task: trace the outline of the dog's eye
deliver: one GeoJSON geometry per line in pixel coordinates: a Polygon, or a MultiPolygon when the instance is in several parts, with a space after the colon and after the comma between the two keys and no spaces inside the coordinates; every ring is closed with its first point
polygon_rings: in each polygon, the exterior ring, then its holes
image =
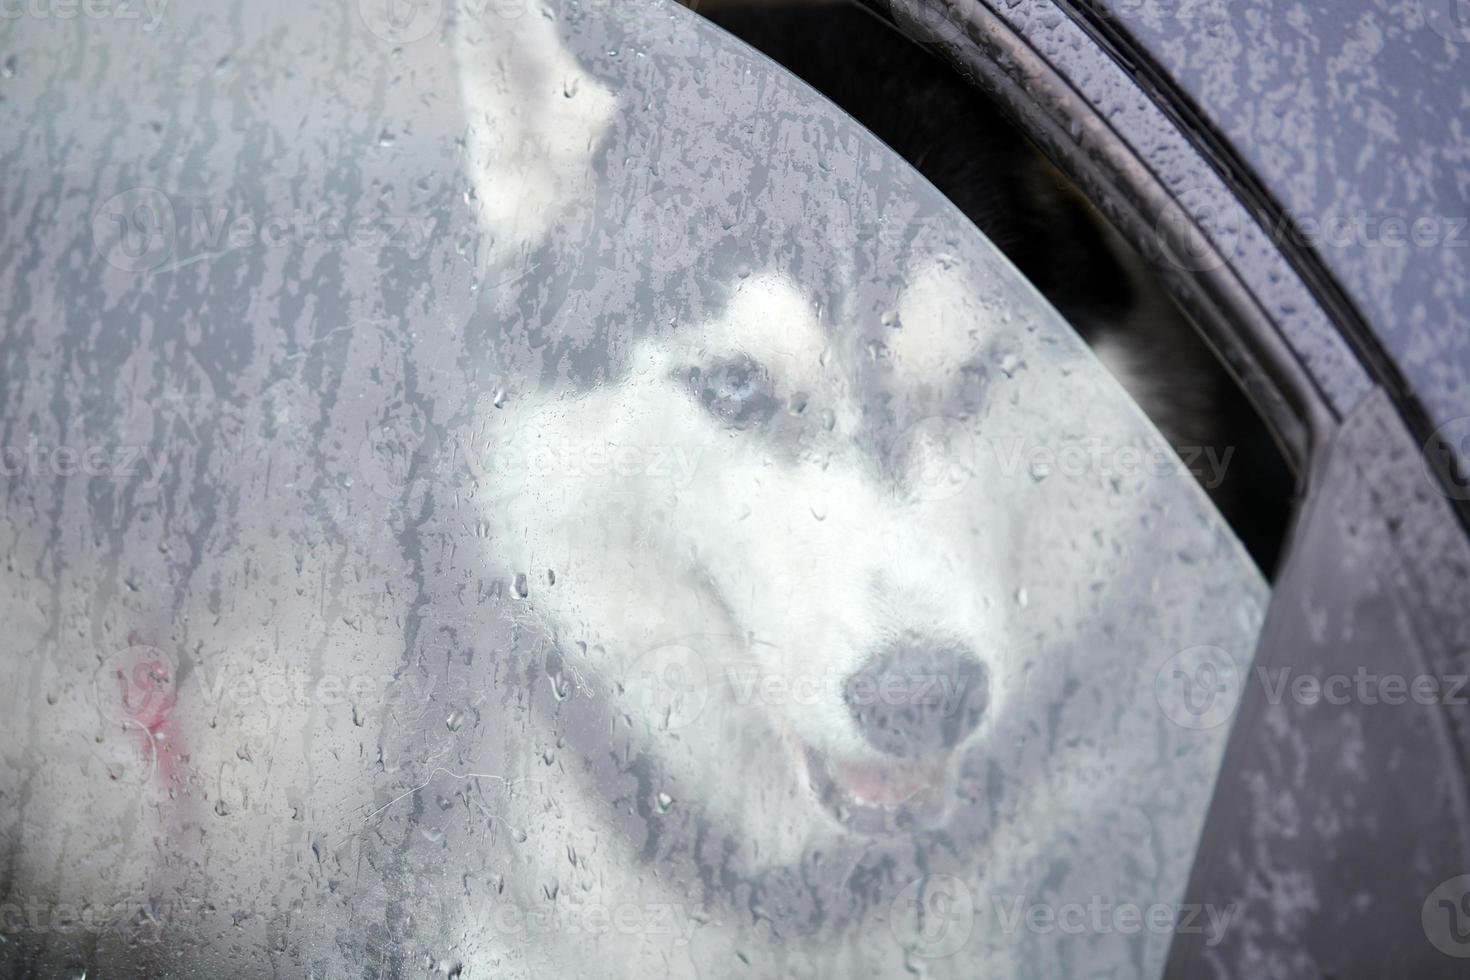
{"type": "Polygon", "coordinates": [[[725,424],[738,429],[757,427],[770,419],[778,407],[771,378],[763,366],[748,356],[739,355],[731,358],[722,359],[704,367],[691,369],[690,382],[696,395],[709,412],[725,424]]]}

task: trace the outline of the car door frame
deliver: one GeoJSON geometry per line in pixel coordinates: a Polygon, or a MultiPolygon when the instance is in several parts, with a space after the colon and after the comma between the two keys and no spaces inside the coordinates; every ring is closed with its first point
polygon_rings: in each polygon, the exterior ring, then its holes
{"type": "Polygon", "coordinates": [[[1255,665],[1237,683],[1230,739],[1183,904],[1231,915],[1220,937],[1178,926],[1166,977],[1353,976],[1392,964],[1402,976],[1461,976],[1470,946],[1446,939],[1434,899],[1470,868],[1470,708],[1449,690],[1470,666],[1470,544],[1466,537],[1469,494],[1451,471],[1411,393],[1375,347],[1373,332],[1314,254],[1269,230],[1288,218],[1227,144],[1149,58],[1107,19],[1105,6],[1044,0],[863,0],[866,6],[982,88],[1144,255],[1261,412],[1298,477],[1298,500],[1255,665]],[[1442,682],[1437,704],[1389,703],[1358,687],[1344,705],[1295,695],[1270,682],[1283,673],[1317,682],[1343,677],[1402,678],[1428,677],[1442,682]]]}

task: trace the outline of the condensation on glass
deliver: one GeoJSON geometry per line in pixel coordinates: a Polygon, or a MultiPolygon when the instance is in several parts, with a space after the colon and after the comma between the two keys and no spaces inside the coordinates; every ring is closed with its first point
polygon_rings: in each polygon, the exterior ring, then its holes
{"type": "Polygon", "coordinates": [[[1155,976],[1176,930],[1228,928],[1228,912],[1178,905],[1267,593],[1251,563],[1160,438],[1069,329],[993,248],[905,164],[790,77],[680,9],[662,3],[218,4],[182,0],[109,17],[29,13],[0,25],[3,224],[0,228],[0,616],[7,629],[0,692],[0,964],[39,975],[546,976],[1155,976]]]}

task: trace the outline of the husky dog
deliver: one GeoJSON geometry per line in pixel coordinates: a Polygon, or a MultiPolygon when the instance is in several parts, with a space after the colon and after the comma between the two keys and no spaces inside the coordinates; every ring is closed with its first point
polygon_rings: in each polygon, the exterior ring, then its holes
{"type": "MultiPolygon", "coordinates": [[[[1074,341],[1035,310],[1007,271],[955,255],[914,250],[887,315],[861,327],[778,269],[734,270],[708,315],[610,342],[609,366],[593,380],[521,381],[483,423],[494,473],[476,497],[486,518],[487,561],[506,569],[517,631],[542,638],[552,693],[541,705],[560,747],[574,750],[580,775],[524,791],[551,823],[525,843],[526,873],[504,884],[528,902],[549,876],[572,903],[671,902],[697,919],[695,944],[605,935],[597,946],[603,968],[722,974],[733,960],[765,974],[891,975],[917,954],[938,974],[1067,972],[1044,937],[985,928],[950,952],[904,918],[906,888],[944,879],[968,902],[1033,895],[1062,861],[1067,894],[1112,894],[1143,865],[1149,894],[1178,894],[1218,741],[1158,724],[1160,653],[1202,632],[1233,648],[1258,619],[1256,584],[1226,599],[1230,623],[1201,624],[1190,600],[1200,570],[1143,571],[1166,539],[1222,559],[1232,549],[1189,539],[1184,513],[1163,503],[1183,487],[1005,466],[993,449],[1034,433],[1138,431],[1135,410],[1074,341]],[[585,827],[607,828],[567,867],[565,844],[585,827]],[[1142,622],[1127,598],[1146,578],[1156,591],[1142,622]],[[1118,640],[1137,629],[1150,634],[1146,653],[1118,640]],[[1141,550],[1140,527],[1160,534],[1141,550]],[[1160,804],[1193,798],[1166,816],[1160,804]]],[[[1101,274],[1093,315],[1104,325],[1136,313],[1139,301],[1101,274]]],[[[1083,939],[1090,966],[1139,970],[1117,935],[1083,939]]],[[[564,949],[521,942],[502,955],[546,971],[581,962],[564,949]]],[[[485,165],[471,170],[485,201],[505,192],[496,139],[487,138],[485,165]]],[[[466,105],[500,98],[472,59],[463,66],[466,105]]],[[[1079,218],[1076,262],[1113,247],[1096,226],[1079,218]]],[[[607,92],[569,65],[567,90],[592,91],[599,119],[607,92]]],[[[1141,961],[1156,965],[1167,943],[1154,939],[1141,961]]],[[[591,156],[598,139],[564,141],[591,156]]],[[[561,155],[549,154],[546,171],[556,181],[561,155]]],[[[1065,267],[1046,282],[1065,293],[1065,267]]],[[[1072,282],[1079,312],[1088,287],[1072,282]]]]}
{"type": "MultiPolygon", "coordinates": [[[[146,941],[100,942],[43,936],[38,969],[99,961],[138,973],[542,975],[894,975],[923,959],[935,975],[1150,974],[1169,937],[1099,929],[1067,940],[1018,924],[1034,908],[1179,896],[1223,743],[1223,730],[1180,724],[1172,658],[1199,644],[1242,660],[1259,621],[1264,589],[1183,471],[1054,467],[1033,454],[1095,432],[1119,458],[1162,445],[1096,361],[995,255],[946,217],[891,252],[892,274],[822,292],[779,260],[727,269],[686,317],[640,323],[605,338],[606,364],[590,378],[507,327],[486,344],[503,388],[457,368],[484,353],[451,332],[406,340],[401,324],[357,324],[329,367],[335,393],[279,384],[278,360],[252,361],[226,414],[208,376],[186,359],[125,369],[184,376],[206,398],[184,427],[210,446],[241,432],[241,460],[202,450],[180,480],[206,518],[183,533],[153,512],[105,538],[78,489],[56,516],[29,500],[3,512],[10,556],[0,609],[25,660],[4,719],[8,772],[4,927],[44,888],[43,913],[137,900],[146,941]],[[409,416],[410,465],[384,474],[362,436],[384,428],[369,410],[422,371],[451,392],[409,416]],[[322,419],[310,452],[282,434],[299,418],[322,419]]],[[[503,283],[564,234],[569,214],[598,232],[620,231],[621,202],[587,205],[637,110],[569,51],[554,16],[464,17],[454,24],[469,199],[487,245],[479,260],[503,283]]],[[[18,386],[39,418],[51,403],[45,375],[18,386]]],[[[486,300],[499,331],[520,298],[513,288],[486,300]]]]}
{"type": "MultiPolygon", "coordinates": [[[[1101,430],[1126,431],[1131,409],[1083,359],[1025,345],[994,329],[963,330],[977,286],[952,260],[913,270],[895,311],[904,326],[876,368],[861,337],[832,334],[797,285],[778,275],[754,275],[733,286],[722,313],[701,325],[634,344],[617,379],[601,386],[517,392],[486,433],[506,466],[481,494],[491,558],[511,570],[519,628],[545,638],[557,702],[542,707],[583,774],[528,792],[554,820],[526,845],[535,873],[506,887],[525,888],[550,873],[575,903],[669,902],[702,920],[696,947],[672,946],[644,933],[625,947],[609,936],[599,948],[614,961],[709,972],[736,954],[766,971],[798,963],[822,976],[895,973],[910,954],[935,955],[923,926],[904,926],[900,896],[909,883],[943,881],[966,901],[1010,902],[1035,891],[1058,859],[1076,876],[1062,894],[1115,895],[1143,850],[1150,853],[1147,894],[1178,894],[1217,740],[1160,726],[1154,681],[1165,650],[1202,628],[1223,643],[1234,628],[1201,624],[1182,595],[1203,584],[1192,572],[1149,587],[1177,597],[1130,625],[1126,596],[1140,583],[1134,521],[1162,504],[1161,487],[1131,486],[1128,506],[1097,506],[1111,491],[1091,480],[1043,479],[961,451],[980,419],[999,445],[1025,431],[1061,425],[1072,410],[1037,404],[1051,385],[1068,386],[1101,430]],[[1003,350],[1029,363],[988,403],[976,389],[977,366],[1006,359],[1003,350]],[[567,839],[597,842],[570,870],[560,860],[567,839]],[[1150,633],[1145,653],[1118,639],[1130,627],[1150,633]],[[876,392],[885,392],[890,419],[872,417],[876,392]],[[1087,570],[1089,595],[1062,570],[1087,570]],[[1192,800],[1168,815],[1153,811],[1166,800],[1192,800]],[[668,880],[654,888],[638,861],[668,880]]],[[[1043,937],[977,929],[974,938],[930,967],[943,976],[1056,962],[1043,937]]],[[[566,965],[565,950],[525,945],[516,957],[543,970],[566,965]]],[[[1251,588],[1226,602],[1238,627],[1251,631],[1259,613],[1251,588]]],[[[1092,936],[1089,955],[1127,971],[1118,937],[1092,936]]],[[[1184,533],[1173,515],[1157,530],[1189,551],[1220,551],[1184,533]]]]}

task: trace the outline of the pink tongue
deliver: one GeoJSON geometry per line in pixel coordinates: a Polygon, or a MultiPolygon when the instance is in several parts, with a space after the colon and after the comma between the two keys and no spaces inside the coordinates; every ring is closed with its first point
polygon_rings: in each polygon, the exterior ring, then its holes
{"type": "Polygon", "coordinates": [[[926,787],[929,781],[925,775],[916,771],[906,771],[895,766],[885,765],[843,763],[836,766],[835,777],[852,796],[866,802],[881,804],[894,804],[902,802],[926,787]]]}

